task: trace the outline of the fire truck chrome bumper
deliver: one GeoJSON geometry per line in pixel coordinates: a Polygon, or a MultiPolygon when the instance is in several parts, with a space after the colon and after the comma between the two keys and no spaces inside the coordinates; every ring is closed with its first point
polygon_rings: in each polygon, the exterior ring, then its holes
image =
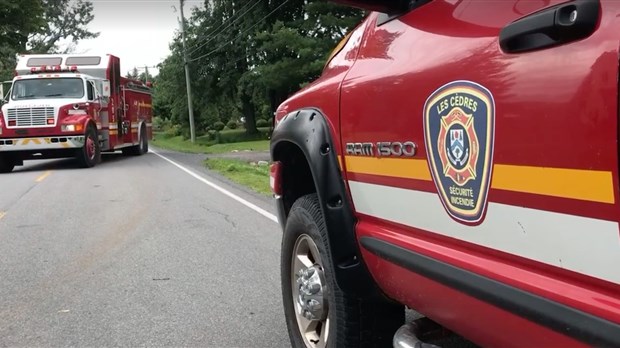
{"type": "Polygon", "coordinates": [[[0,151],[18,151],[39,150],[62,149],[79,148],[84,146],[84,136],[58,136],[56,137],[21,138],[11,139],[0,139],[0,151]]]}

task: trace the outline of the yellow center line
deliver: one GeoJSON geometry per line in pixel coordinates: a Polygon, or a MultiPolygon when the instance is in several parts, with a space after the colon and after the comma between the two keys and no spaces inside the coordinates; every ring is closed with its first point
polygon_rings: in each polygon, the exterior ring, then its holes
{"type": "Polygon", "coordinates": [[[35,180],[37,182],[41,182],[47,178],[51,173],[51,171],[46,171],[35,180]]]}

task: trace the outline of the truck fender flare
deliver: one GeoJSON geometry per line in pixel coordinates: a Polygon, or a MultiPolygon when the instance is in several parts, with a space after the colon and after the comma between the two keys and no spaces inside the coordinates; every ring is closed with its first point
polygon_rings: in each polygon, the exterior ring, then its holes
{"type": "MultiPolygon", "coordinates": [[[[355,227],[356,221],[340,168],[336,149],[332,140],[332,133],[328,122],[321,110],[313,108],[305,108],[290,113],[278,122],[273,131],[270,150],[273,161],[286,161],[287,151],[292,146],[296,147],[304,156],[310,170],[314,188],[318,196],[328,233],[328,239],[336,282],[344,292],[357,294],[364,297],[374,296],[380,293],[362,259],[355,233],[355,227]]],[[[299,196],[290,198],[286,203],[287,197],[276,198],[280,224],[284,227],[290,206],[299,196]]],[[[284,166],[286,173],[286,162],[284,166]]]]}

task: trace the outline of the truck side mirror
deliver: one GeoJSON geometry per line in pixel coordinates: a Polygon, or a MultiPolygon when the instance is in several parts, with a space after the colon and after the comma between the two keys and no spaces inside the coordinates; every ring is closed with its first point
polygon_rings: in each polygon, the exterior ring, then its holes
{"type": "Polygon", "coordinates": [[[0,82],[0,101],[2,104],[7,103],[8,103],[9,96],[11,92],[12,86],[12,81],[2,81],[4,82],[0,82]],[[5,96],[5,93],[4,86],[7,85],[9,86],[8,90],[5,96]]]}
{"type": "Polygon", "coordinates": [[[102,96],[106,98],[109,97],[110,97],[110,81],[108,80],[103,80],[102,86],[103,84],[102,92],[102,96]]]}

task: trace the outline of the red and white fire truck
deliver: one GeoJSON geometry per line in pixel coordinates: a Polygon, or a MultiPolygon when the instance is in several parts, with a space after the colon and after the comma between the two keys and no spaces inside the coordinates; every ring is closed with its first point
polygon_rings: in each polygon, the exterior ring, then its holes
{"type": "Polygon", "coordinates": [[[24,160],[50,158],[75,157],[82,167],[94,167],[100,160],[101,152],[112,152],[119,150],[128,155],[140,155],[148,152],[148,142],[152,137],[152,119],[151,90],[145,83],[121,77],[120,58],[112,55],[66,55],[47,54],[43,55],[20,55],[11,87],[0,113],[0,173],[11,172],[16,165],[22,165],[24,160]]]}

